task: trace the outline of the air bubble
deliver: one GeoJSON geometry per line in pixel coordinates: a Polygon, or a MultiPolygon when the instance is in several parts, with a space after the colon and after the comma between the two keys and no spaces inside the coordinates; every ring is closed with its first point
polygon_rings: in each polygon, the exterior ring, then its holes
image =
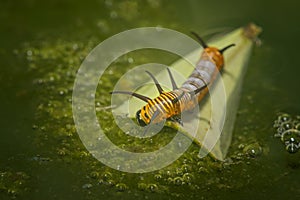
{"type": "Polygon", "coordinates": [[[162,175],[160,174],[156,174],[155,173],[154,178],[158,181],[162,180],[162,175]]]}
{"type": "Polygon", "coordinates": [[[170,184],[174,184],[174,181],[171,177],[167,179],[167,183],[170,184]]]}
{"type": "Polygon", "coordinates": [[[191,171],[191,169],[190,165],[186,164],[184,164],[183,166],[182,164],[181,170],[186,173],[187,172],[191,171]]]}
{"type": "Polygon", "coordinates": [[[190,183],[192,180],[192,175],[189,173],[185,173],[183,176],[183,180],[188,183],[190,183]]]}
{"type": "Polygon", "coordinates": [[[280,124],[279,120],[275,120],[273,124],[274,129],[275,128],[278,128],[279,127],[281,123],[280,124]]]}
{"type": "Polygon", "coordinates": [[[110,16],[113,20],[114,19],[118,17],[118,15],[116,11],[112,11],[110,14],[110,16]]]}
{"type": "Polygon", "coordinates": [[[159,187],[155,184],[149,184],[148,186],[148,190],[152,192],[157,192],[158,188],[159,187]]]}
{"type": "Polygon", "coordinates": [[[283,114],[279,116],[279,120],[282,122],[287,122],[291,120],[291,116],[288,114],[283,114]]]}
{"type": "Polygon", "coordinates": [[[172,176],[172,172],[168,170],[164,173],[165,176],[170,177],[172,176]]]}
{"type": "Polygon", "coordinates": [[[282,134],[281,139],[281,141],[285,143],[283,144],[287,144],[291,143],[291,141],[294,143],[299,143],[300,141],[300,131],[299,131],[295,129],[291,129],[286,131],[282,134]]]}
{"type": "Polygon", "coordinates": [[[77,50],[79,46],[77,46],[79,45],[75,43],[76,44],[73,44],[72,48],[74,49],[72,50],[77,50]]]}
{"type": "Polygon", "coordinates": [[[32,129],[34,130],[38,129],[38,126],[34,124],[33,126],[32,124],[32,129]]]}
{"type": "Polygon", "coordinates": [[[66,149],[64,148],[60,149],[57,150],[58,155],[63,156],[67,155],[66,154],[66,149]]]}
{"type": "Polygon", "coordinates": [[[174,184],[178,186],[183,185],[183,179],[181,177],[177,177],[175,178],[174,179],[174,184]]]}
{"type": "Polygon", "coordinates": [[[92,171],[90,175],[92,179],[93,177],[95,179],[99,177],[99,173],[95,171],[93,171],[93,173],[92,171]]]}
{"type": "Polygon", "coordinates": [[[284,132],[284,128],[280,127],[277,128],[277,133],[280,134],[282,134],[284,132]]]}
{"type": "Polygon", "coordinates": [[[37,82],[39,84],[43,84],[45,81],[42,79],[38,79],[37,82]]]}
{"type": "Polygon", "coordinates": [[[178,168],[176,170],[176,175],[180,175],[179,176],[183,175],[183,173],[182,169],[178,168]]]}
{"type": "Polygon", "coordinates": [[[299,148],[296,144],[292,143],[291,143],[286,146],[286,150],[290,153],[296,153],[299,149],[299,148]]]}
{"type": "Polygon", "coordinates": [[[125,191],[127,189],[127,185],[123,183],[118,183],[116,186],[117,190],[121,192],[125,191]]]}
{"type": "Polygon", "coordinates": [[[255,158],[261,155],[262,154],[262,150],[261,146],[257,143],[252,143],[254,144],[250,144],[245,147],[243,151],[246,154],[253,158],[255,158]]]}
{"type": "Polygon", "coordinates": [[[104,173],[102,177],[103,177],[104,180],[108,180],[112,178],[112,174],[109,172],[105,172],[107,173],[104,173]]]}
{"type": "Polygon", "coordinates": [[[209,172],[206,168],[202,167],[199,167],[198,172],[201,173],[208,173],[209,172]]]}
{"type": "Polygon", "coordinates": [[[108,186],[114,186],[115,184],[114,180],[109,180],[106,182],[108,186]]]}
{"type": "Polygon", "coordinates": [[[286,122],[282,124],[282,126],[284,129],[285,130],[291,129],[293,126],[290,122],[286,122]]]}
{"type": "Polygon", "coordinates": [[[85,184],[81,187],[84,189],[89,189],[93,187],[93,185],[89,183],[85,184]]]}
{"type": "Polygon", "coordinates": [[[298,150],[300,146],[300,116],[292,117],[291,115],[284,113],[286,114],[281,114],[278,118],[274,123],[274,127],[276,128],[277,133],[274,134],[275,137],[280,137],[282,142],[284,143],[286,150],[290,153],[296,153],[298,150]]]}
{"type": "Polygon", "coordinates": [[[145,191],[147,189],[147,185],[144,183],[139,183],[138,185],[138,189],[142,191],[145,191]]]}
{"type": "Polygon", "coordinates": [[[300,123],[299,123],[295,125],[295,129],[299,131],[300,131],[300,123]]]}
{"type": "Polygon", "coordinates": [[[29,50],[25,53],[27,53],[27,56],[32,56],[33,54],[34,53],[30,50],[29,50]]]}

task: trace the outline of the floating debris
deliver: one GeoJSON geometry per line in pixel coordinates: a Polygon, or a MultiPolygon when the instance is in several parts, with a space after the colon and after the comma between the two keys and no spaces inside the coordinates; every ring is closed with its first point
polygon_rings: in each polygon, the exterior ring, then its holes
{"type": "Polygon", "coordinates": [[[274,122],[273,128],[274,127],[276,131],[275,135],[274,136],[281,139],[281,140],[285,146],[286,150],[290,153],[295,153],[299,150],[300,146],[300,117],[299,115],[295,116],[292,116],[286,113],[281,113],[278,117],[274,122]]]}

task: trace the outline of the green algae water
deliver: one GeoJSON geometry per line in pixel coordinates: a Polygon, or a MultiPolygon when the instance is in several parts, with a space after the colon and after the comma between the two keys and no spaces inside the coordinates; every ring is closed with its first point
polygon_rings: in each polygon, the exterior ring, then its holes
{"type": "MultiPolygon", "coordinates": [[[[299,181],[300,175],[299,152],[289,153],[281,140],[274,136],[278,132],[272,127],[280,112],[287,113],[292,116],[300,115],[299,75],[300,69],[297,61],[300,30],[298,26],[298,3],[294,1],[277,2],[269,1],[259,1],[243,2],[232,0],[226,2],[146,0],[118,1],[109,0],[86,3],[80,1],[4,1],[0,3],[0,17],[1,21],[0,44],[1,121],[0,158],[0,199],[239,199],[254,198],[261,199],[278,198],[295,199],[300,197],[299,181]],[[226,159],[222,162],[208,156],[202,159],[198,158],[199,148],[195,143],[176,161],[163,169],[143,174],[126,173],[107,167],[90,155],[81,142],[74,125],[71,105],[73,86],[76,74],[83,60],[95,46],[112,35],[132,28],[149,26],[170,28],[186,34],[193,30],[208,39],[212,35],[221,34],[250,23],[254,22],[264,29],[260,37],[262,45],[254,48],[249,59],[248,67],[243,83],[242,92],[231,144],[226,159]]],[[[180,58],[164,51],[146,50],[131,52],[117,59],[105,72],[101,80],[101,87],[97,88],[96,101],[97,116],[107,135],[119,147],[132,152],[143,152],[152,151],[166,145],[175,135],[173,128],[164,127],[164,134],[155,135],[151,140],[143,140],[126,135],[114,125],[106,126],[112,118],[111,110],[103,108],[103,104],[109,106],[111,97],[108,93],[123,74],[128,70],[139,64],[154,62],[169,65],[180,58]]]]}

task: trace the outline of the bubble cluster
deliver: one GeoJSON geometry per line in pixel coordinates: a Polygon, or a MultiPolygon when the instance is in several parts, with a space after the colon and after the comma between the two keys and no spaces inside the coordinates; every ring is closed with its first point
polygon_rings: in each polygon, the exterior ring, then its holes
{"type": "Polygon", "coordinates": [[[7,194],[10,198],[11,199],[16,199],[21,196],[20,195],[25,193],[28,190],[30,179],[31,178],[27,173],[20,171],[0,170],[0,197],[5,197],[2,195],[7,194]]]}
{"type": "Polygon", "coordinates": [[[283,113],[278,116],[278,117],[274,122],[273,128],[274,127],[276,131],[276,132],[274,136],[280,138],[283,143],[285,146],[286,150],[290,153],[295,153],[299,150],[300,146],[300,117],[299,115],[295,116],[292,116],[288,114],[284,113],[283,113]]]}

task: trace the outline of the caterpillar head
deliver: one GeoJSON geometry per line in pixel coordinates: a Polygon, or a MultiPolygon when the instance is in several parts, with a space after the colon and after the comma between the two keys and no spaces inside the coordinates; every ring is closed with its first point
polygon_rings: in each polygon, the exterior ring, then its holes
{"type": "Polygon", "coordinates": [[[141,110],[138,110],[136,113],[136,119],[139,125],[143,127],[147,125],[147,124],[143,119],[141,115],[141,110]]]}
{"type": "Polygon", "coordinates": [[[216,65],[220,70],[222,68],[224,64],[224,60],[223,55],[222,55],[224,51],[233,46],[235,46],[235,44],[231,44],[221,49],[218,49],[214,47],[209,47],[197,33],[193,32],[191,32],[197,39],[198,41],[204,49],[203,57],[209,57],[216,65]]]}
{"type": "Polygon", "coordinates": [[[206,47],[204,50],[206,54],[206,56],[208,56],[216,65],[219,69],[223,67],[224,63],[224,61],[223,52],[229,48],[235,46],[235,44],[231,44],[221,49],[218,49],[214,47],[206,47]]]}

